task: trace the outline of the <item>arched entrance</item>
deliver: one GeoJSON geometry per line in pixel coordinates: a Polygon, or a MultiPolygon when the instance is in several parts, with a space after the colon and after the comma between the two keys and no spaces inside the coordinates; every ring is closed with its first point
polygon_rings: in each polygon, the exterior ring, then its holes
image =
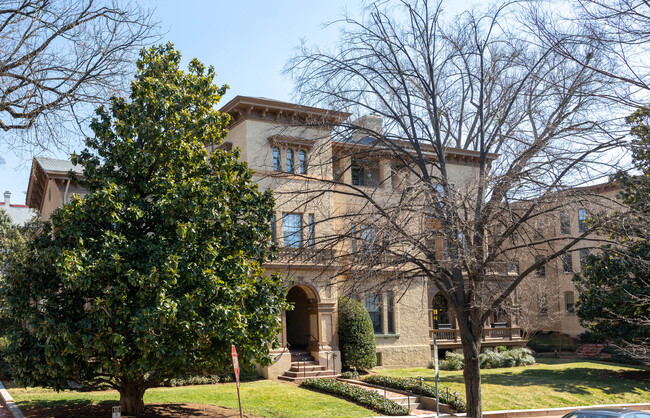
{"type": "Polygon", "coordinates": [[[452,328],[448,307],[448,303],[446,298],[440,293],[439,293],[434,296],[432,307],[432,315],[433,325],[434,329],[445,328],[452,328]]]}
{"type": "Polygon", "coordinates": [[[317,299],[315,294],[312,290],[305,286],[294,286],[289,291],[287,295],[287,302],[291,303],[294,307],[292,311],[286,311],[286,338],[290,348],[294,350],[305,350],[313,347],[316,343],[315,338],[318,338],[318,323],[317,319],[318,311],[317,299]]]}

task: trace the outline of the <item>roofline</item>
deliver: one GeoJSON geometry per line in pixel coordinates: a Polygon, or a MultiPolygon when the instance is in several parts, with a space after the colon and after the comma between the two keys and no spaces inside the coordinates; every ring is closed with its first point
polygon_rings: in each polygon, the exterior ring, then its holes
{"type": "MultiPolygon", "coordinates": [[[[445,157],[452,160],[461,161],[479,162],[481,155],[479,151],[470,150],[458,148],[448,147],[445,150],[445,157]]],[[[379,152],[384,152],[391,153],[388,148],[383,148],[374,144],[362,144],[351,142],[333,142],[332,147],[368,149],[374,148],[379,152]]],[[[426,154],[436,156],[433,146],[426,144],[421,145],[421,147],[426,154]]],[[[492,153],[488,153],[486,157],[487,163],[490,163],[498,158],[500,154],[492,153]]]]}
{"type": "Polygon", "coordinates": [[[278,120],[281,115],[301,116],[321,119],[325,118],[335,123],[339,123],[350,117],[350,113],[287,102],[271,99],[237,95],[218,110],[221,112],[227,113],[232,116],[231,127],[235,126],[244,120],[249,118],[278,120]],[[256,112],[255,116],[253,113],[254,109],[256,112]]]}

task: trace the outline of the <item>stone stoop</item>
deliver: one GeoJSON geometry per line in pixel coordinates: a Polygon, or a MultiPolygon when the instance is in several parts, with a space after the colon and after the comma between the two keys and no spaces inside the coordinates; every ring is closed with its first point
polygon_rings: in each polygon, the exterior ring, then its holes
{"type": "Polygon", "coordinates": [[[291,368],[282,375],[278,377],[279,380],[292,381],[298,381],[316,377],[323,378],[333,378],[337,376],[334,371],[326,368],[326,366],[320,365],[308,351],[295,351],[291,350],[291,368]]]}
{"type": "Polygon", "coordinates": [[[602,350],[606,345],[604,344],[584,344],[579,347],[576,351],[576,355],[583,357],[595,357],[599,356],[602,350]]]}

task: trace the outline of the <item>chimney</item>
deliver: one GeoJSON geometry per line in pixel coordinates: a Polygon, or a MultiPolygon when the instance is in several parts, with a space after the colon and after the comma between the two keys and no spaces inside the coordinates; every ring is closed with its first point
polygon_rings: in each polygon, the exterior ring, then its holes
{"type": "Polygon", "coordinates": [[[5,191],[4,194],[4,201],[5,207],[9,207],[10,205],[10,200],[11,194],[9,191],[5,191]]]}
{"type": "Polygon", "coordinates": [[[369,114],[356,119],[352,124],[361,128],[353,133],[353,140],[359,140],[366,137],[375,137],[382,134],[383,120],[381,116],[374,114],[369,114]]]}

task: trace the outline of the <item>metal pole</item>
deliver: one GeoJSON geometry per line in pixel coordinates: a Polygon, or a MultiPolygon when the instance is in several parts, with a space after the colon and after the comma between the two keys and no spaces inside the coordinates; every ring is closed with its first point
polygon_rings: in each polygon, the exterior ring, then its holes
{"type": "Polygon", "coordinates": [[[303,376],[306,377],[306,363],[304,359],[303,362],[303,376]]]}
{"type": "Polygon", "coordinates": [[[240,418],[243,418],[242,406],[241,405],[240,390],[239,385],[237,385],[237,389],[238,399],[239,406],[240,418]]]}
{"type": "Polygon", "coordinates": [[[438,386],[439,374],[438,351],[438,347],[435,332],[434,334],[434,357],[435,379],[436,402],[436,416],[439,418],[440,414],[439,413],[439,399],[438,386]]]}
{"type": "Polygon", "coordinates": [[[419,377],[420,385],[420,396],[423,396],[423,377],[419,377]]]}

